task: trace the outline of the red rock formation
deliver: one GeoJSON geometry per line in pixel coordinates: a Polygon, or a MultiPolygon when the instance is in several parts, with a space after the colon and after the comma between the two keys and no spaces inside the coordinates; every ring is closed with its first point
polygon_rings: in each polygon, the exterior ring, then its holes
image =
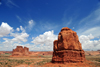
{"type": "Polygon", "coordinates": [[[58,40],[55,40],[54,42],[54,46],[53,51],[54,49],[52,60],[52,62],[61,62],[59,63],[68,62],[83,62],[85,58],[85,53],[83,49],[82,51],[81,43],[79,41],[77,33],[73,31],[67,27],[65,27],[61,29],[61,31],[58,36],[58,40]]]}
{"type": "Polygon", "coordinates": [[[29,48],[25,47],[24,48],[21,46],[17,46],[17,48],[13,49],[11,57],[12,56],[28,56],[29,54],[29,48]]]}

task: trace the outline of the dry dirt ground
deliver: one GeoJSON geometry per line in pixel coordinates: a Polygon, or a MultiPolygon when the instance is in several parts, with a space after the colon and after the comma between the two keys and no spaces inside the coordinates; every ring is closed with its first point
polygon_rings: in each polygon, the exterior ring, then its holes
{"type": "Polygon", "coordinates": [[[100,51],[85,51],[86,56],[85,56],[87,60],[83,63],[63,63],[65,64],[58,63],[60,64],[56,63],[51,63],[52,57],[52,52],[32,52],[30,56],[31,57],[9,57],[11,54],[11,52],[7,52],[6,54],[6,52],[2,52],[2,54],[0,56],[0,67],[100,67],[100,51]]]}
{"type": "MultiPolygon", "coordinates": [[[[58,63],[60,64],[56,63],[54,63],[48,62],[50,63],[46,63],[43,65],[34,65],[35,63],[29,65],[23,64],[16,66],[14,67],[100,67],[100,66],[96,66],[93,62],[87,61],[83,62],[85,63],[58,63]]],[[[35,62],[37,63],[43,61],[41,60],[37,61],[35,62]]]]}
{"type": "MultiPolygon", "coordinates": [[[[53,51],[37,51],[33,52],[35,51],[30,51],[30,55],[40,55],[38,54],[43,55],[52,55],[53,51]]],[[[100,55],[100,51],[85,51],[85,55],[100,55]]],[[[0,54],[5,54],[6,53],[11,54],[13,52],[11,51],[0,51],[0,54]]]]}

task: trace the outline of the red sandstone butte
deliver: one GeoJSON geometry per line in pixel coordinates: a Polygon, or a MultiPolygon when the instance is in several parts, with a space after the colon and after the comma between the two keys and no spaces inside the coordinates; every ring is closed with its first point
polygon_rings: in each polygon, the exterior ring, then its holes
{"type": "Polygon", "coordinates": [[[28,56],[29,54],[29,48],[25,47],[23,48],[22,46],[18,46],[14,49],[13,49],[11,57],[12,56],[28,56]]]}
{"type": "Polygon", "coordinates": [[[54,49],[53,53],[52,62],[55,63],[57,62],[58,63],[73,62],[71,63],[83,62],[85,59],[85,53],[83,49],[82,51],[81,43],[79,41],[77,33],[73,31],[69,28],[67,27],[65,27],[61,29],[61,31],[58,36],[58,40],[55,40],[54,42],[54,46],[53,51],[54,49]]]}

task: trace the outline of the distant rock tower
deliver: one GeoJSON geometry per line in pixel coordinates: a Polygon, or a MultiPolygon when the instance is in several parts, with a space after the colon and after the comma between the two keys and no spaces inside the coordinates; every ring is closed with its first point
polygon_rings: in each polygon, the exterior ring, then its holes
{"type": "Polygon", "coordinates": [[[17,46],[17,48],[13,49],[11,57],[12,56],[28,56],[29,54],[29,48],[25,47],[24,48],[21,46],[17,46]]]}
{"type": "Polygon", "coordinates": [[[55,63],[55,62],[59,63],[70,62],[68,63],[73,62],[71,63],[83,62],[85,58],[85,54],[83,49],[82,51],[81,43],[79,41],[77,33],[73,31],[67,27],[65,27],[61,29],[61,31],[58,36],[58,40],[55,40],[54,42],[54,46],[53,51],[54,49],[53,53],[52,62],[55,63]]]}

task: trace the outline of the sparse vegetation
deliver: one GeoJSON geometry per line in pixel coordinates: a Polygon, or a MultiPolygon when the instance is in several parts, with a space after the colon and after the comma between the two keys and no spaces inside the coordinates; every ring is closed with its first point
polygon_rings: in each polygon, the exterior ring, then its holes
{"type": "MultiPolygon", "coordinates": [[[[45,63],[51,62],[52,59],[52,55],[38,55],[38,56],[32,56],[28,58],[19,57],[19,58],[18,57],[15,57],[13,58],[13,57],[9,57],[11,54],[6,53],[6,54],[2,54],[0,55],[0,67],[14,67],[14,66],[20,65],[20,64],[27,64],[27,65],[30,65],[31,64],[39,66],[44,65],[45,63]]],[[[88,55],[86,57],[87,60],[91,61],[91,62],[93,62],[93,63],[91,63],[91,65],[94,65],[98,67],[100,67],[100,55],[99,56],[89,56],[88,55]],[[94,63],[94,64],[93,64],[94,63]]]]}
{"type": "Polygon", "coordinates": [[[33,57],[40,58],[38,57],[43,58],[52,58],[52,55],[40,55],[40,54],[36,56],[31,55],[33,56],[29,56],[32,57],[33,57]]]}
{"type": "Polygon", "coordinates": [[[13,58],[13,57],[9,57],[11,54],[2,54],[0,55],[0,67],[13,67],[21,64],[26,64],[29,65],[35,62],[35,65],[42,65],[46,63],[51,61],[51,59],[45,59],[45,58],[51,58],[52,56],[47,56],[48,57],[40,55],[37,56],[37,59],[33,57],[33,60],[32,57],[31,58],[22,58],[22,57],[20,57],[18,58],[18,57],[15,57],[13,58]],[[41,59],[38,59],[38,58],[44,58],[44,59],[42,59],[42,61],[40,61],[41,59]],[[40,61],[40,62],[36,62],[36,61],[40,61]],[[41,57],[40,57],[41,56],[41,57]],[[21,58],[21,59],[20,58],[21,58]]]}
{"type": "Polygon", "coordinates": [[[33,59],[27,60],[29,59],[20,59],[22,60],[18,59],[12,59],[2,58],[4,59],[0,58],[0,67],[8,67],[12,66],[10,67],[22,64],[26,64],[31,65],[29,64],[34,63],[34,60],[33,59]]]}
{"type": "Polygon", "coordinates": [[[44,59],[41,61],[36,63],[35,65],[42,65],[46,63],[51,62],[51,59],[44,59]]]}
{"type": "Polygon", "coordinates": [[[86,59],[94,63],[95,65],[100,67],[100,56],[86,56],[86,59]]]}
{"type": "Polygon", "coordinates": [[[6,53],[5,54],[1,54],[0,57],[8,57],[12,54],[6,53]]]}

